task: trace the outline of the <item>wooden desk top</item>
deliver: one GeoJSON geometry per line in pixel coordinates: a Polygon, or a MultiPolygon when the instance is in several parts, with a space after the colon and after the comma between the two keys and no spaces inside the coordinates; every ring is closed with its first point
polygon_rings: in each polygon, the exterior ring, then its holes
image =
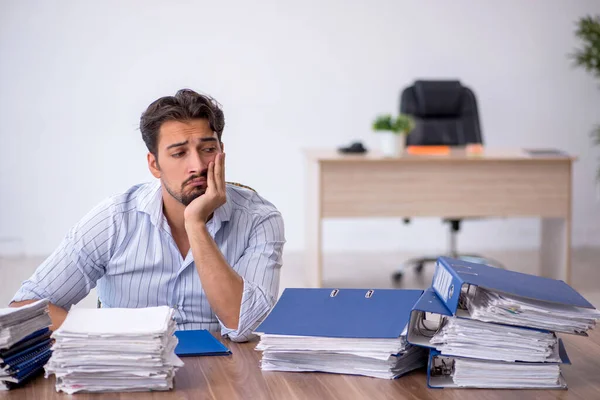
{"type": "Polygon", "coordinates": [[[562,334],[572,365],[563,365],[563,374],[569,386],[569,390],[494,390],[472,389],[427,389],[425,370],[415,371],[396,380],[387,380],[357,376],[318,373],[262,372],[259,366],[260,353],[254,350],[256,342],[240,344],[222,340],[232,351],[232,356],[212,356],[183,358],[185,366],[178,371],[175,377],[175,389],[168,392],[112,393],[95,394],[81,393],[72,396],[56,392],[54,387],[55,377],[47,379],[40,375],[24,387],[8,392],[0,392],[0,399],[75,399],[79,400],[90,399],[202,399],[206,398],[225,399],[336,399],[344,400],[361,398],[376,399],[504,399],[508,398],[529,399],[600,399],[600,331],[592,331],[589,338],[562,334]]]}
{"type": "Polygon", "coordinates": [[[544,154],[533,155],[526,150],[522,149],[499,149],[485,148],[481,153],[473,153],[469,152],[463,147],[450,148],[449,154],[437,155],[416,155],[410,154],[406,151],[401,155],[397,157],[386,157],[376,150],[372,150],[367,153],[361,154],[344,154],[332,149],[304,149],[305,155],[309,160],[323,162],[371,162],[375,161],[386,162],[420,162],[425,161],[429,162],[434,161],[453,162],[466,161],[470,162],[495,161],[511,161],[515,162],[520,161],[536,162],[543,161],[570,162],[577,158],[569,155],[558,155],[544,154]]]}

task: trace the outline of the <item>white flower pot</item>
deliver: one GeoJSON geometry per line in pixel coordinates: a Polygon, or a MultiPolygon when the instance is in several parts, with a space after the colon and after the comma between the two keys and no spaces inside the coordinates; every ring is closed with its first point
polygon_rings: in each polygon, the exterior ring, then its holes
{"type": "Polygon", "coordinates": [[[402,135],[389,131],[381,131],[377,133],[380,137],[381,153],[386,157],[395,157],[400,155],[404,150],[404,138],[402,135]]]}

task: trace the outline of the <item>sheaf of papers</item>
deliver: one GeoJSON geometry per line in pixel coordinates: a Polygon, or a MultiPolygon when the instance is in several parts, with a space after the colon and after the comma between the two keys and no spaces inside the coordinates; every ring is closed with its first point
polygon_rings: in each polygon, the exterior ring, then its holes
{"type": "Polygon", "coordinates": [[[476,360],[456,359],[454,363],[454,369],[452,374],[452,378],[455,384],[461,387],[496,388],[560,388],[565,387],[565,383],[561,375],[560,368],[558,364],[538,364],[502,363],[476,360]]]}
{"type": "Polygon", "coordinates": [[[471,318],[487,322],[493,322],[574,334],[585,334],[588,330],[593,329],[600,318],[600,314],[598,310],[527,299],[516,296],[501,294],[478,288],[475,292],[467,294],[467,305],[471,318]]]}
{"type": "Polygon", "coordinates": [[[168,390],[173,389],[173,380],[177,370],[184,363],[173,353],[178,342],[174,335],[176,324],[173,318],[174,312],[170,307],[163,306],[138,309],[122,309],[116,308],[71,310],[62,326],[52,335],[56,341],[53,347],[53,354],[46,366],[46,376],[56,375],[56,390],[70,394],[82,391],[91,392],[168,390]]]}
{"type": "Polygon", "coordinates": [[[517,361],[534,362],[560,362],[558,339],[553,333],[487,323],[479,321],[453,317],[448,317],[443,324],[442,328],[429,340],[441,354],[511,362],[517,361]]]}
{"type": "Polygon", "coordinates": [[[0,309],[0,349],[8,348],[29,335],[41,329],[51,325],[48,308],[48,300],[44,299],[21,307],[7,308],[0,309]]]}
{"type": "Polygon", "coordinates": [[[406,341],[404,336],[394,339],[338,338],[260,334],[260,341],[256,347],[257,351],[262,351],[261,369],[267,371],[310,372],[323,372],[369,376],[377,378],[392,379],[426,365],[428,350],[410,345],[406,341]]]}

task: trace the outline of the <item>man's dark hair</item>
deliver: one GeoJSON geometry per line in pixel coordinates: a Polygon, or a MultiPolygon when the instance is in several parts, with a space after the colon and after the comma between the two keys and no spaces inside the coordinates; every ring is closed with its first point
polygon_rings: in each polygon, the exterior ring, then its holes
{"type": "Polygon", "coordinates": [[[145,112],[142,115],[140,121],[140,129],[144,141],[149,151],[156,156],[159,131],[162,124],[167,121],[188,121],[194,119],[207,119],[211,128],[217,135],[220,142],[224,126],[224,115],[218,102],[209,96],[200,94],[190,89],[181,89],[173,96],[166,96],[158,99],[149,105],[145,112]]]}

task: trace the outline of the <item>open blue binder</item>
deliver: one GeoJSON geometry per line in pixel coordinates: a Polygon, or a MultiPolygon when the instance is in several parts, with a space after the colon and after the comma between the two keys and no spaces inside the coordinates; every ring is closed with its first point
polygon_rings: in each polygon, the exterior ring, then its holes
{"type": "Polygon", "coordinates": [[[573,288],[563,281],[492,267],[482,264],[474,263],[447,257],[439,257],[436,264],[432,287],[447,308],[452,314],[456,314],[462,290],[468,286],[480,287],[494,292],[507,294],[529,299],[552,303],[593,309],[595,307],[573,288]]]}
{"type": "Polygon", "coordinates": [[[423,292],[422,290],[380,289],[369,290],[365,289],[344,289],[286,288],[282,294],[275,307],[262,323],[255,329],[255,333],[303,336],[346,338],[399,338],[407,326],[412,308],[423,292]]]}
{"type": "MultiPolygon", "coordinates": [[[[431,348],[435,347],[429,342],[430,337],[423,333],[423,320],[428,313],[434,319],[440,319],[444,317],[450,317],[454,316],[461,318],[470,319],[469,313],[465,310],[458,309],[454,314],[450,311],[431,287],[425,291],[421,297],[416,303],[411,312],[407,333],[407,341],[414,345],[431,348]]],[[[519,328],[525,330],[533,330],[547,332],[547,330],[538,329],[520,326],[511,326],[514,328],[519,328]]],[[[493,322],[486,322],[489,324],[497,324],[493,322]]]]}
{"type": "Polygon", "coordinates": [[[175,335],[178,339],[178,343],[175,350],[175,354],[181,357],[188,356],[205,356],[230,355],[231,351],[220,342],[207,330],[181,330],[175,332],[175,335]]]}

